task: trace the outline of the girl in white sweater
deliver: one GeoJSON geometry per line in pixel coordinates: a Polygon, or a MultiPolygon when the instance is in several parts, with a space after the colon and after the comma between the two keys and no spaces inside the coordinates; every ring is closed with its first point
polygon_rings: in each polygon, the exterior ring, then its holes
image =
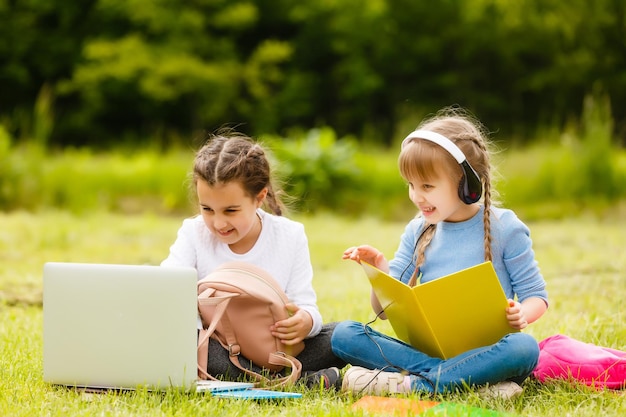
{"type": "MultiPolygon", "coordinates": [[[[162,262],[162,266],[189,266],[197,269],[199,280],[224,263],[234,261],[247,262],[263,269],[272,275],[281,286],[291,302],[287,307],[290,317],[277,323],[271,328],[272,334],[288,346],[305,340],[305,349],[297,358],[301,361],[306,382],[311,385],[322,383],[327,387],[333,386],[340,376],[337,368],[346,365],[331,352],[330,339],[335,323],[324,325],[316,303],[316,295],[312,285],[313,274],[307,239],[303,225],[282,216],[284,207],[273,184],[269,161],[263,148],[248,137],[232,131],[222,131],[215,135],[197,152],[193,166],[192,186],[198,200],[200,215],[183,221],[176,240],[171,247],[169,256],[162,262]],[[273,214],[262,209],[267,207],[273,214]]],[[[217,341],[210,339],[208,373],[222,378],[239,379],[242,372],[230,362],[227,351],[217,341]]],[[[261,371],[260,367],[241,357],[240,362],[255,372],[261,371]]]]}

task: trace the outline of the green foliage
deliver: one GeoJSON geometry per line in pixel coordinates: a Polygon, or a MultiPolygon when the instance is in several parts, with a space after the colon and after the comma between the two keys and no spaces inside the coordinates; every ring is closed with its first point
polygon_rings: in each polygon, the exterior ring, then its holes
{"type": "Polygon", "coordinates": [[[49,141],[52,134],[54,123],[54,117],[52,113],[53,109],[52,107],[53,97],[52,89],[48,84],[44,84],[41,88],[36,100],[33,115],[34,119],[33,126],[34,126],[33,139],[36,145],[45,148],[49,141]]]}
{"type": "Polygon", "coordinates": [[[399,174],[397,162],[397,151],[387,151],[374,147],[365,147],[356,156],[356,161],[360,174],[352,186],[345,190],[346,197],[342,212],[358,216],[374,216],[386,219],[408,219],[414,216],[417,210],[408,197],[408,187],[399,174]]]}
{"type": "Polygon", "coordinates": [[[586,97],[584,104],[582,124],[578,132],[566,132],[561,135],[560,142],[556,144],[546,142],[522,151],[517,151],[519,161],[523,161],[517,166],[505,165],[501,187],[505,202],[514,206],[537,207],[542,214],[538,215],[551,217],[568,212],[589,209],[601,211],[626,195],[624,184],[625,173],[619,161],[623,158],[623,153],[612,140],[613,120],[611,114],[610,103],[605,94],[597,93],[586,97]]]}
{"type": "Polygon", "coordinates": [[[5,158],[7,155],[11,145],[11,138],[8,132],[5,127],[1,124],[0,125],[0,158],[5,158]]]}
{"type": "Polygon", "coordinates": [[[333,209],[341,208],[344,201],[343,193],[350,188],[357,179],[359,173],[354,162],[356,147],[352,140],[345,138],[341,141],[337,140],[335,132],[328,128],[311,130],[305,136],[295,139],[267,138],[273,142],[272,149],[279,164],[278,168],[282,177],[286,178],[285,189],[288,195],[292,196],[298,209],[316,210],[323,207],[333,209]]]}
{"type": "MultiPolygon", "coordinates": [[[[149,141],[157,140],[165,147],[179,144],[199,129],[213,130],[224,124],[241,124],[254,136],[329,126],[341,137],[350,135],[389,146],[400,129],[418,116],[455,103],[471,109],[492,130],[524,138],[536,128],[581,118],[580,105],[592,85],[599,84],[617,110],[626,106],[626,56],[623,52],[623,25],[626,3],[613,0],[531,0],[516,2],[493,0],[439,2],[436,8],[426,0],[331,0],[316,2],[285,0],[178,1],[174,0],[92,0],[78,3],[61,0],[9,2],[0,0],[0,91],[0,118],[17,141],[44,140],[54,146],[89,146],[103,149],[122,143],[139,148],[149,141]]],[[[623,131],[624,115],[616,114],[616,131],[623,131]]]]}
{"type": "Polygon", "coordinates": [[[0,122],[0,207],[8,208],[10,200],[10,193],[8,189],[14,181],[12,169],[9,163],[10,158],[11,138],[5,127],[0,122]]]}
{"type": "Polygon", "coordinates": [[[164,155],[151,151],[130,155],[119,152],[104,154],[95,154],[87,150],[69,149],[60,154],[45,153],[40,147],[31,146],[13,149],[9,154],[3,167],[5,172],[0,171],[0,203],[5,210],[24,209],[34,211],[56,208],[63,208],[79,214],[96,210],[109,210],[127,212],[157,212],[164,213],[188,210],[190,201],[186,187],[186,169],[190,161],[190,155],[174,152],[164,155]]]}
{"type": "MultiPolygon", "coordinates": [[[[0,210],[24,210],[37,211],[53,208],[66,209],[76,213],[104,210],[122,212],[193,213],[187,179],[193,156],[191,150],[175,149],[163,152],[157,150],[96,152],[85,149],[67,149],[62,152],[49,152],[38,146],[13,145],[8,133],[0,131],[0,210]]],[[[626,199],[626,153],[614,145],[608,135],[606,101],[588,101],[590,115],[580,137],[572,133],[563,134],[559,145],[548,141],[528,148],[508,150],[496,156],[499,175],[496,185],[503,204],[519,212],[523,218],[558,218],[587,211],[601,214],[618,202],[626,199]]],[[[374,146],[359,146],[350,138],[339,138],[331,128],[313,130],[290,138],[270,136],[265,137],[281,187],[286,191],[288,204],[297,212],[337,211],[356,217],[374,215],[381,218],[406,220],[417,212],[409,199],[406,187],[397,170],[397,152],[374,146]]]]}
{"type": "Polygon", "coordinates": [[[583,127],[582,148],[580,152],[582,163],[581,175],[588,179],[587,190],[581,190],[595,197],[602,196],[612,199],[618,196],[621,183],[617,181],[615,170],[615,146],[613,142],[613,122],[610,101],[608,95],[589,95],[585,98],[582,119],[583,127]]]}

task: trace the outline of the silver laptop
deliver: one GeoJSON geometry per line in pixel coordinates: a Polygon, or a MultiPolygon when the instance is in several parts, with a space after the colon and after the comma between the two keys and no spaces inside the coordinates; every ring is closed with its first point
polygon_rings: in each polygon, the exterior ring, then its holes
{"type": "Polygon", "coordinates": [[[45,382],[76,387],[131,389],[141,386],[156,389],[171,387],[194,388],[197,377],[197,275],[196,269],[154,266],[65,263],[51,263],[44,264],[43,279],[43,377],[45,382]]]}

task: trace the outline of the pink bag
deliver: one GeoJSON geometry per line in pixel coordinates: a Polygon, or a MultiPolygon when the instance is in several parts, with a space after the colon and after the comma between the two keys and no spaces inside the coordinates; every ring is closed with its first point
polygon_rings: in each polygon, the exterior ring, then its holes
{"type": "Polygon", "coordinates": [[[295,356],[304,351],[304,341],[288,347],[270,333],[269,327],[278,321],[290,317],[284,305],[290,301],[279,285],[269,273],[253,265],[241,262],[230,262],[222,265],[198,282],[198,309],[204,328],[199,332],[198,347],[198,379],[215,379],[207,371],[209,338],[217,339],[228,352],[231,362],[240,369],[253,378],[268,385],[280,385],[294,382],[300,377],[302,365],[295,356]],[[240,354],[267,370],[275,372],[290,368],[289,375],[271,378],[254,372],[242,366],[239,361],[240,354]]]}
{"type": "Polygon", "coordinates": [[[606,388],[615,389],[621,389],[626,388],[626,352],[582,342],[560,334],[546,338],[539,343],[540,353],[538,364],[533,372],[533,376],[539,381],[544,382],[548,379],[557,379],[576,380],[586,385],[600,389],[606,388]]]}

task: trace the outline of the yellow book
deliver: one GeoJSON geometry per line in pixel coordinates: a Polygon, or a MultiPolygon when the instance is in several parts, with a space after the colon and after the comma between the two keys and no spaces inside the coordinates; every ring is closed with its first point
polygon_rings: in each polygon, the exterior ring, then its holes
{"type": "Polygon", "coordinates": [[[509,326],[505,312],[508,302],[491,262],[486,262],[411,288],[405,284],[365,262],[361,261],[363,267],[392,327],[398,338],[430,356],[448,359],[471,349],[489,345],[499,341],[504,335],[517,331],[509,326]]]}

